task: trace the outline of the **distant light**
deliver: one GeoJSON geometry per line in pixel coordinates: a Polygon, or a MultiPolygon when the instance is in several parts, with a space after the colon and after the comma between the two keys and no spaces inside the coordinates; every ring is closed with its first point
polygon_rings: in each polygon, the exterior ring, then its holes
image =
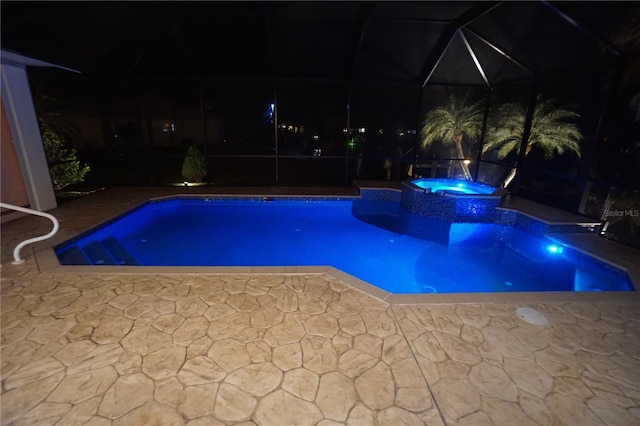
{"type": "Polygon", "coordinates": [[[317,135],[313,135],[313,139],[315,140],[319,140],[319,135],[315,134],[317,135]]]}
{"type": "Polygon", "coordinates": [[[358,128],[358,132],[360,133],[364,133],[366,132],[366,128],[364,127],[360,127],[362,128],[358,128]]]}
{"type": "Polygon", "coordinates": [[[551,244],[546,247],[546,248],[549,253],[554,254],[560,254],[563,252],[563,248],[560,246],[553,244],[551,244]]]}
{"type": "Polygon", "coordinates": [[[467,160],[463,160],[463,163],[467,165],[471,163],[471,160],[465,159],[467,160]]]}

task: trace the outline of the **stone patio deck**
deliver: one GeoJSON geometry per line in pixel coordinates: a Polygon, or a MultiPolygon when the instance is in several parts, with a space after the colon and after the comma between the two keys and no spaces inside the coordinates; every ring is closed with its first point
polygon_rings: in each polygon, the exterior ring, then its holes
{"type": "MultiPolygon", "coordinates": [[[[525,299],[502,303],[416,303],[390,304],[325,274],[197,274],[41,272],[31,251],[25,249],[26,264],[10,265],[10,251],[20,236],[49,230],[45,219],[25,218],[2,225],[1,335],[2,425],[367,425],[640,425],[640,305],[637,296],[588,301],[533,301],[525,299]],[[550,319],[548,325],[538,326],[523,322],[514,311],[523,306],[534,308],[550,319]]],[[[61,219],[62,229],[54,244],[139,202],[138,197],[158,196],[159,189],[118,189],[64,204],[52,212],[61,219]]],[[[36,244],[37,251],[53,243],[36,244]]]]}

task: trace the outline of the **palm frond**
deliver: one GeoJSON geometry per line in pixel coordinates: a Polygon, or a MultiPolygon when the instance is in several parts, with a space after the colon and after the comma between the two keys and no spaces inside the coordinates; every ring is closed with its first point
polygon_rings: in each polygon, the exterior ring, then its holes
{"type": "MultiPolygon", "coordinates": [[[[552,100],[544,100],[539,98],[533,114],[531,129],[527,142],[528,148],[536,147],[542,150],[546,158],[551,158],[556,155],[560,155],[566,152],[572,152],[580,157],[580,142],[582,135],[575,122],[581,115],[565,107],[560,107],[552,100]]],[[[498,157],[502,159],[512,152],[518,153],[524,134],[524,127],[526,116],[526,106],[517,104],[506,104],[497,110],[492,119],[492,126],[487,136],[487,142],[483,148],[483,152],[497,150],[498,157]]]]}
{"type": "Polygon", "coordinates": [[[471,138],[476,138],[480,133],[482,127],[483,115],[482,101],[473,103],[469,103],[466,98],[461,100],[452,96],[448,104],[430,111],[426,114],[421,132],[421,146],[426,147],[437,141],[448,144],[454,143],[454,137],[462,133],[471,138]]]}

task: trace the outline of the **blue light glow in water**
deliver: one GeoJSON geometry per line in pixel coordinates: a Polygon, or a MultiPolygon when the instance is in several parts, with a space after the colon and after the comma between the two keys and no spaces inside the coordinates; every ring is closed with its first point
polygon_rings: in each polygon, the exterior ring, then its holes
{"type": "Polygon", "coordinates": [[[332,266],[393,293],[457,292],[572,291],[579,289],[605,288],[622,291],[634,289],[625,274],[588,262],[578,265],[565,252],[563,256],[545,256],[545,248],[550,242],[510,227],[492,224],[443,224],[433,220],[425,221],[400,209],[397,203],[381,203],[362,213],[353,201],[243,200],[179,199],[148,204],[82,238],[60,246],[56,252],[62,264],[137,264],[145,266],[332,266]],[[422,235],[441,235],[441,243],[416,237],[414,231],[422,235]]]}
{"type": "Polygon", "coordinates": [[[495,187],[478,182],[453,179],[435,179],[424,178],[420,179],[414,180],[411,182],[418,187],[427,190],[433,193],[446,193],[472,195],[470,194],[481,195],[489,195],[496,191],[495,187]]]}
{"type": "Polygon", "coordinates": [[[546,246],[546,249],[549,253],[554,254],[561,254],[563,253],[563,249],[561,246],[554,244],[550,244],[546,246]]]}

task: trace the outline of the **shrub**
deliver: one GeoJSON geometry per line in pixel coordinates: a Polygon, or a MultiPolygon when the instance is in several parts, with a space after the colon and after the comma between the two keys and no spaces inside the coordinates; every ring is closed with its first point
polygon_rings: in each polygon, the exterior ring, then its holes
{"type": "Polygon", "coordinates": [[[195,145],[192,145],[188,150],[182,166],[182,175],[185,180],[189,182],[201,182],[206,175],[205,158],[195,145]]]}
{"type": "Polygon", "coordinates": [[[90,168],[88,165],[80,163],[77,159],[75,149],[68,147],[66,142],[63,137],[44,121],[40,120],[40,126],[43,143],[51,177],[54,189],[59,190],[74,183],[83,182],[85,175],[89,172],[90,168]]]}

